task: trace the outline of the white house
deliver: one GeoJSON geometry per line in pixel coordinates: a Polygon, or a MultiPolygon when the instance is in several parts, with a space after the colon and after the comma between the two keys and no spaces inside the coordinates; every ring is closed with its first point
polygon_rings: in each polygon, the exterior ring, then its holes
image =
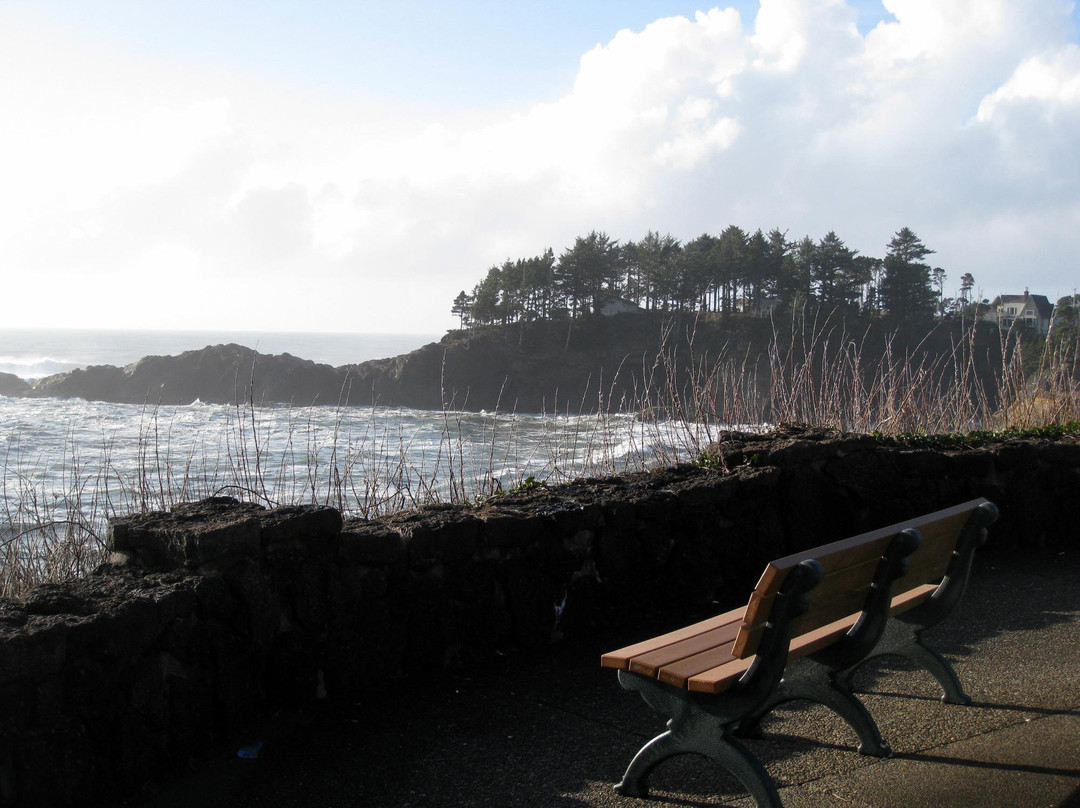
{"type": "Polygon", "coordinates": [[[642,309],[638,304],[620,297],[603,297],[596,300],[594,308],[595,312],[603,316],[611,316],[622,313],[642,311],[642,309]]]}
{"type": "Polygon", "coordinates": [[[1032,295],[1026,288],[1023,295],[1003,295],[996,299],[990,310],[986,313],[985,318],[998,324],[1001,329],[1006,331],[1018,327],[1026,327],[1040,336],[1045,336],[1049,331],[1053,316],[1054,307],[1045,295],[1032,295]]]}
{"type": "Polygon", "coordinates": [[[736,311],[745,314],[755,314],[759,316],[767,317],[771,315],[779,304],[779,298],[774,296],[767,296],[760,299],[755,306],[752,300],[741,296],[736,299],[735,303],[736,311]]]}

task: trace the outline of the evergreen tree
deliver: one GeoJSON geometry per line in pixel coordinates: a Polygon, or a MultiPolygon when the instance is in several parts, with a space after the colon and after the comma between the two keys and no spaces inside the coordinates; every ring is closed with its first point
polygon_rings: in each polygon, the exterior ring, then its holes
{"type": "Polygon", "coordinates": [[[616,294],[620,291],[622,278],[622,254],[617,241],[612,241],[605,233],[593,231],[585,237],[577,237],[574,246],[564,252],[560,259],[555,275],[556,284],[568,301],[572,314],[588,311],[605,291],[616,294]]]}
{"type": "Polygon", "coordinates": [[[748,237],[742,229],[734,225],[730,225],[721,233],[717,247],[717,254],[716,266],[718,271],[714,281],[714,305],[719,295],[719,305],[713,307],[725,312],[734,312],[738,288],[746,275],[746,265],[748,237]]]}
{"type": "Polygon", "coordinates": [[[523,316],[527,319],[548,319],[558,302],[555,296],[555,287],[554,276],[555,260],[553,250],[549,248],[541,255],[519,262],[524,296],[523,305],[523,316]]]}
{"type": "Polygon", "coordinates": [[[884,267],[883,259],[867,256],[857,255],[854,260],[856,274],[861,286],[860,299],[860,309],[862,313],[871,314],[880,313],[879,293],[884,267]]]}
{"type": "Polygon", "coordinates": [[[1080,297],[1075,294],[1058,298],[1054,311],[1051,333],[1056,343],[1066,340],[1075,341],[1080,330],[1080,297]]]}
{"type": "Polygon", "coordinates": [[[499,269],[498,278],[498,319],[505,325],[518,320],[521,316],[524,304],[523,273],[522,261],[514,262],[508,258],[499,269]]]}
{"type": "Polygon", "coordinates": [[[847,247],[834,231],[830,231],[813,249],[810,260],[811,279],[820,304],[828,310],[835,310],[845,313],[856,313],[862,294],[862,286],[866,279],[860,271],[861,267],[856,261],[856,251],[847,247]]]}
{"type": "Polygon", "coordinates": [[[624,254],[628,268],[633,267],[634,272],[627,275],[628,281],[627,294],[639,302],[643,302],[646,309],[667,308],[677,287],[678,260],[682,250],[679,241],[669,234],[662,236],[650,230],[640,242],[627,244],[624,254]]]}
{"type": "Polygon", "coordinates": [[[773,279],[773,292],[777,299],[777,306],[781,309],[790,309],[794,306],[801,306],[805,299],[805,294],[800,298],[793,254],[793,244],[787,240],[786,233],[777,227],[769,232],[767,258],[768,272],[773,279]]]}
{"type": "Polygon", "coordinates": [[[945,307],[944,288],[944,283],[948,276],[941,267],[936,267],[931,271],[932,283],[936,290],[936,295],[937,299],[936,306],[936,312],[939,317],[944,316],[945,307]]]}
{"type": "Polygon", "coordinates": [[[463,289],[453,301],[451,313],[459,318],[459,327],[464,330],[471,321],[471,312],[473,300],[463,289]]]}
{"type": "Polygon", "coordinates": [[[500,318],[500,304],[501,276],[500,267],[492,266],[489,270],[484,280],[475,287],[473,293],[472,317],[474,322],[481,324],[493,324],[500,318]]]}
{"type": "Polygon", "coordinates": [[[904,226],[889,243],[887,255],[884,260],[884,273],[880,293],[881,306],[889,318],[896,321],[924,321],[932,318],[934,310],[934,296],[931,284],[930,266],[921,260],[934,252],[925,245],[912,230],[904,226]]]}
{"type": "Polygon", "coordinates": [[[959,305],[958,307],[961,313],[967,314],[971,303],[971,295],[975,282],[972,273],[965,273],[960,277],[959,305]]]}
{"type": "Polygon", "coordinates": [[[715,287],[714,280],[717,274],[717,263],[719,240],[715,237],[708,234],[703,234],[684,245],[672,276],[668,291],[669,297],[675,307],[680,310],[708,309],[708,301],[709,291],[715,287]]]}
{"type": "Polygon", "coordinates": [[[793,310],[801,309],[805,305],[813,300],[812,285],[812,268],[815,257],[816,246],[810,236],[805,236],[789,248],[785,262],[786,269],[778,286],[778,294],[781,306],[793,310]]]}
{"type": "Polygon", "coordinates": [[[760,228],[749,237],[747,244],[743,295],[747,304],[744,310],[748,313],[760,314],[762,301],[765,296],[772,294],[775,288],[776,276],[772,273],[769,258],[769,242],[760,228]]]}

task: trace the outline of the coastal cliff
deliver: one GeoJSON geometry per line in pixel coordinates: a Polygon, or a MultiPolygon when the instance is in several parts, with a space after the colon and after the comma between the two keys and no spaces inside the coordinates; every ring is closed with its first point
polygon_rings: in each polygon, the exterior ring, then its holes
{"type": "MultiPolygon", "coordinates": [[[[0,395],[83,399],[116,403],[184,405],[200,400],[205,403],[310,406],[400,406],[433,410],[441,409],[534,412],[591,412],[677,398],[696,387],[716,383],[709,376],[724,359],[736,366],[741,382],[763,393],[769,388],[770,347],[806,344],[806,334],[763,318],[674,316],[645,312],[449,332],[441,341],[395,357],[335,367],[285,354],[270,356],[236,344],[210,346],[175,356],[148,356],[126,367],[94,366],[46,377],[31,384],[0,378],[0,395]]],[[[837,345],[856,339],[868,357],[881,356],[895,339],[880,323],[836,323],[814,324],[814,333],[837,345]]],[[[912,344],[926,357],[947,356],[961,338],[956,328],[943,323],[930,332],[898,337],[905,353],[912,344]]],[[[987,368],[996,360],[988,355],[987,368]]]]}

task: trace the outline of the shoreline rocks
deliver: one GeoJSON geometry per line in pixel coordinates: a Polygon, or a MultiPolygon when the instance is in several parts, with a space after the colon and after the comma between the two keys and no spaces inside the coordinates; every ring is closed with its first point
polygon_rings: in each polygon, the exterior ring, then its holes
{"type": "MultiPolygon", "coordinates": [[[[174,356],[147,356],[125,367],[97,366],[56,374],[31,383],[0,374],[0,395],[69,398],[140,405],[236,404],[308,406],[406,407],[438,411],[443,409],[510,413],[585,414],[638,410],[645,403],[656,406],[718,383],[713,374],[718,362],[729,361],[747,389],[767,398],[771,384],[769,348],[807,337],[789,325],[786,331],[767,318],[642,312],[610,316],[592,315],[572,320],[551,320],[450,332],[439,341],[400,356],[335,367],[285,354],[270,356],[236,344],[216,345],[174,356]]],[[[932,331],[898,335],[877,319],[864,322],[813,324],[837,333],[860,331],[861,358],[870,369],[887,350],[908,350],[915,362],[952,355],[960,324],[939,324],[932,331]]],[[[980,330],[977,375],[991,379],[1001,347],[995,335],[980,330]]]]}
{"type": "Polygon", "coordinates": [[[27,392],[31,389],[31,384],[16,375],[7,373],[0,373],[0,396],[10,396],[14,397],[25,396],[27,392]]]}

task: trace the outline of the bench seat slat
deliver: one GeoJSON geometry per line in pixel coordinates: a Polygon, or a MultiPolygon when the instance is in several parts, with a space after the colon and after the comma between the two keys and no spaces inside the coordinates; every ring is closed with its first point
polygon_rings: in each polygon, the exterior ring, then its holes
{"type": "Polygon", "coordinates": [[[720,627],[632,658],[630,662],[630,671],[648,676],[656,676],[660,669],[718,647],[730,649],[741,626],[741,619],[720,627]]]}
{"type": "Polygon", "coordinates": [[[754,658],[742,659],[737,658],[725,664],[705,671],[690,678],[687,682],[686,688],[693,692],[716,694],[726,691],[750,668],[754,658]]]}
{"type": "Polygon", "coordinates": [[[682,688],[686,688],[689,679],[711,669],[725,666],[737,660],[731,653],[731,644],[707,650],[703,652],[677,661],[660,669],[658,678],[665,683],[682,688]]]}
{"type": "Polygon", "coordinates": [[[746,607],[742,606],[730,611],[668,633],[604,654],[601,661],[603,667],[627,670],[633,658],[716,629],[733,624],[737,627],[741,624],[746,607]]]}
{"type": "Polygon", "coordinates": [[[919,605],[929,599],[938,588],[938,584],[932,583],[913,588],[893,598],[890,609],[890,616],[895,616],[903,613],[919,605]]]}
{"type": "MultiPolygon", "coordinates": [[[[754,657],[739,659],[731,655],[728,644],[706,652],[682,659],[648,675],[658,678],[667,683],[696,692],[717,694],[726,690],[752,665],[754,657]]],[[[800,635],[792,639],[788,658],[793,659],[813,653],[828,645],[839,635],[845,633],[857,622],[860,613],[854,613],[814,631],[800,635]]],[[[937,588],[937,584],[927,584],[903,593],[893,599],[889,613],[894,616],[918,605],[933,595],[937,588]]],[[[737,625],[731,618],[738,615],[739,609],[721,616],[704,621],[688,628],[712,625],[719,619],[727,621],[727,629],[737,625]]],[[[681,631],[671,633],[663,637],[676,637],[676,643],[680,640],[681,631]]],[[[700,632],[690,638],[703,636],[706,632],[700,632]]],[[[630,649],[651,644],[640,643],[630,649]]],[[[608,663],[607,667],[619,667],[608,663]]],[[[622,652],[612,652],[616,656],[622,652]]],[[[718,631],[714,628],[707,631],[718,631]]]]}

